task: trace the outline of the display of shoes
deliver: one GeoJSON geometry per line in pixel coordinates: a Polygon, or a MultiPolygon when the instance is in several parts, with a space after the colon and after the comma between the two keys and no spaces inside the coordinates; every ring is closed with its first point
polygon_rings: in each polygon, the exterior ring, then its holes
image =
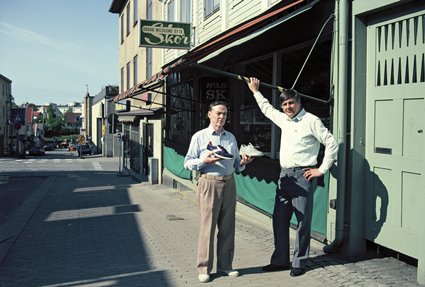
{"type": "Polygon", "coordinates": [[[231,270],[217,269],[217,273],[229,276],[230,277],[237,277],[241,274],[238,273],[240,272],[236,270],[231,270]]]}
{"type": "Polygon", "coordinates": [[[240,148],[240,155],[244,155],[252,157],[259,157],[264,156],[264,153],[258,150],[250,143],[247,145],[242,144],[240,148]]]}
{"type": "Polygon", "coordinates": [[[210,150],[214,156],[224,159],[232,159],[233,157],[233,155],[228,152],[224,147],[220,145],[214,146],[210,143],[207,146],[207,150],[210,150]]]}

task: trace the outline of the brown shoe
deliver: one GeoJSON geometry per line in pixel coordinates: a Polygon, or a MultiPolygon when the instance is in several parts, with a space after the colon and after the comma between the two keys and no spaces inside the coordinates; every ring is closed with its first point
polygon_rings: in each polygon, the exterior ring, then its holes
{"type": "Polygon", "coordinates": [[[261,269],[265,272],[269,272],[280,271],[287,270],[290,268],[287,266],[283,266],[271,264],[265,266],[261,269]]]}

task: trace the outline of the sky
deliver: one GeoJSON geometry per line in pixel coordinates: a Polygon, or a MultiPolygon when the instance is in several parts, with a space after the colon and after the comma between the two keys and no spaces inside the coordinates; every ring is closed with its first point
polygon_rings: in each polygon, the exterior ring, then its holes
{"type": "Polygon", "coordinates": [[[18,105],[26,102],[38,105],[53,103],[64,105],[73,102],[82,102],[88,88],[90,95],[94,96],[99,93],[105,85],[119,85],[118,50],[119,46],[118,31],[118,14],[113,14],[108,11],[113,0],[0,0],[0,74],[12,81],[12,95],[18,105]]]}

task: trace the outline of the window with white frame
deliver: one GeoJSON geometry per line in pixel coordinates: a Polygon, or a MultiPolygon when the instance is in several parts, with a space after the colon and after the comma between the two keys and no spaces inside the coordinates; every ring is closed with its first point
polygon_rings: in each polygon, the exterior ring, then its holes
{"type": "Polygon", "coordinates": [[[191,0],[182,0],[181,3],[181,22],[191,23],[191,0]]]}
{"type": "Polygon", "coordinates": [[[152,76],[153,57],[153,52],[152,48],[146,48],[146,77],[149,78],[152,76]]]}
{"type": "Polygon", "coordinates": [[[129,61],[126,65],[126,90],[129,90],[130,88],[130,63],[129,61]]]}
{"type": "Polygon", "coordinates": [[[133,59],[133,86],[135,86],[138,82],[138,55],[135,55],[133,59]]]}
{"type": "Polygon", "coordinates": [[[152,20],[153,2],[152,4],[153,1],[151,0],[147,0],[147,10],[146,8],[147,17],[146,15],[147,20],[152,20]]]}
{"type": "Polygon", "coordinates": [[[130,33],[130,21],[131,23],[130,16],[130,4],[128,4],[126,8],[126,31],[128,36],[130,33]]]}
{"type": "Polygon", "coordinates": [[[122,44],[124,40],[124,15],[122,14],[120,18],[120,27],[121,25],[120,38],[122,44]]]}
{"type": "Polygon", "coordinates": [[[120,84],[121,92],[125,91],[124,90],[124,67],[122,67],[121,70],[121,77],[120,84]]]}
{"type": "Polygon", "coordinates": [[[172,22],[175,21],[175,4],[174,0],[170,0],[168,3],[167,10],[167,20],[172,22]]]}
{"type": "Polygon", "coordinates": [[[204,17],[205,19],[209,17],[216,12],[219,11],[220,7],[220,0],[204,0],[204,17]]]}
{"type": "Polygon", "coordinates": [[[138,0],[134,0],[133,3],[134,3],[133,6],[133,25],[136,25],[138,21],[138,0]]]}

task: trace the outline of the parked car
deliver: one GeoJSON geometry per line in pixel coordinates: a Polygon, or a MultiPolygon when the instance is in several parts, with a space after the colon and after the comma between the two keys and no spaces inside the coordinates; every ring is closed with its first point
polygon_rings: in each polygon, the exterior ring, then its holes
{"type": "Polygon", "coordinates": [[[77,150],[79,155],[90,154],[90,155],[92,154],[92,150],[90,145],[86,143],[87,144],[81,144],[77,146],[77,150]]]}
{"type": "Polygon", "coordinates": [[[55,147],[53,143],[49,144],[47,144],[43,146],[44,150],[47,151],[52,151],[56,148],[55,147]]]}
{"type": "Polygon", "coordinates": [[[28,151],[29,155],[33,155],[36,156],[41,155],[45,155],[45,151],[43,147],[32,146],[28,151]]]}

